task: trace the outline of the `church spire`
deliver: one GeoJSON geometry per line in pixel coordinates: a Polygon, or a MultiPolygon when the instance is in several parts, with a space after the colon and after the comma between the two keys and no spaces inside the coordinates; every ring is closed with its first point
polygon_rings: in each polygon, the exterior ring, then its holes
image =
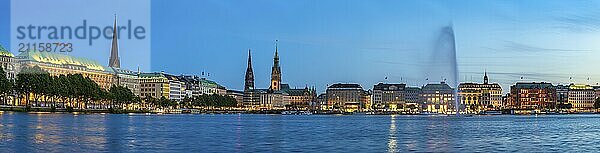
{"type": "Polygon", "coordinates": [[[279,63],[278,48],[278,40],[276,40],[276,51],[274,57],[274,67],[279,67],[279,63]]]}
{"type": "Polygon", "coordinates": [[[245,87],[244,89],[245,91],[254,89],[254,78],[251,59],[251,51],[249,48],[248,53],[248,64],[246,73],[245,78],[245,87]]]}
{"type": "Polygon", "coordinates": [[[487,75],[487,70],[485,70],[484,73],[484,84],[488,84],[489,83],[489,79],[487,75]]]}
{"type": "Polygon", "coordinates": [[[274,63],[272,68],[271,81],[271,85],[270,89],[275,90],[280,90],[281,88],[281,69],[279,65],[278,47],[278,40],[276,40],[276,49],[274,57],[274,63]]]}
{"type": "Polygon", "coordinates": [[[111,52],[109,62],[109,67],[118,68],[120,68],[120,61],[118,53],[118,43],[117,18],[116,13],[115,16],[113,30],[113,36],[112,41],[111,52]]]}

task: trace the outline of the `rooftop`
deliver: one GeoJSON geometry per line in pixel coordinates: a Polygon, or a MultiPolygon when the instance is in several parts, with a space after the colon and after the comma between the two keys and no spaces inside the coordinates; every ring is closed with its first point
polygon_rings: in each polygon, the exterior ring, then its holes
{"type": "Polygon", "coordinates": [[[14,55],[1,45],[0,46],[0,56],[3,56],[14,57],[14,55]]]}
{"type": "Polygon", "coordinates": [[[538,83],[534,82],[519,82],[512,86],[513,87],[517,88],[534,89],[545,89],[556,88],[551,83],[541,82],[538,83]]]}
{"type": "Polygon", "coordinates": [[[362,87],[358,84],[352,84],[336,83],[338,84],[334,84],[328,87],[329,88],[355,88],[362,89],[362,87]]]}
{"type": "Polygon", "coordinates": [[[110,71],[112,70],[108,68],[103,66],[96,61],[89,59],[77,57],[69,56],[70,55],[61,54],[46,52],[33,51],[29,51],[27,52],[23,52],[18,55],[17,58],[21,60],[28,60],[42,63],[46,63],[60,65],[71,65],[84,67],[88,69],[102,71],[110,71]]]}
{"type": "Polygon", "coordinates": [[[406,86],[406,84],[388,84],[380,83],[376,85],[374,85],[373,90],[404,90],[406,86]]]}
{"type": "Polygon", "coordinates": [[[437,83],[432,84],[432,83],[426,85],[421,89],[424,90],[454,90],[447,84],[442,82],[442,83],[437,84],[437,83]]]}

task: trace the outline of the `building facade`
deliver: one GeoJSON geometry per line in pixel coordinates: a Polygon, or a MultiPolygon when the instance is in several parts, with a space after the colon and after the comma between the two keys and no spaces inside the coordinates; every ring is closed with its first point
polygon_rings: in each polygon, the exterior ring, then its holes
{"type": "Polygon", "coordinates": [[[398,105],[402,105],[406,103],[406,101],[404,97],[405,93],[405,89],[406,85],[404,84],[388,84],[381,83],[374,85],[372,95],[372,103],[373,101],[372,107],[373,109],[383,111],[397,111],[398,107],[398,105]]]}
{"type": "Polygon", "coordinates": [[[190,98],[199,96],[203,93],[201,93],[200,84],[200,78],[197,76],[184,75],[180,75],[176,77],[184,84],[184,92],[185,97],[190,98]]]}
{"type": "Polygon", "coordinates": [[[127,88],[131,90],[134,95],[139,96],[140,96],[141,92],[140,81],[139,76],[139,72],[135,72],[118,68],[111,67],[114,73],[113,76],[113,84],[118,86],[122,86],[127,88]]]}
{"type": "Polygon", "coordinates": [[[326,93],[322,93],[317,96],[316,104],[316,108],[317,106],[316,110],[328,110],[327,107],[327,95],[326,93]]]}
{"type": "Polygon", "coordinates": [[[454,99],[454,89],[444,82],[437,84],[433,84],[431,83],[426,85],[422,88],[421,97],[422,101],[423,99],[422,110],[423,112],[436,113],[445,114],[449,112],[449,106],[454,104],[454,99]]]}
{"type": "Polygon", "coordinates": [[[339,111],[348,112],[353,112],[361,110],[361,103],[364,97],[365,92],[361,86],[357,84],[346,84],[338,83],[332,85],[328,87],[326,91],[327,96],[327,110],[339,111]]]}
{"type": "Polygon", "coordinates": [[[597,100],[599,97],[600,99],[600,86],[593,86],[593,87],[595,91],[597,100]]]}
{"type": "Polygon", "coordinates": [[[140,76],[140,94],[142,98],[148,97],[159,98],[163,97],[168,98],[170,93],[169,80],[161,73],[141,73],[140,76]]]}
{"type": "Polygon", "coordinates": [[[311,104],[312,103],[316,101],[316,91],[313,87],[313,89],[308,89],[310,88],[306,87],[302,89],[291,89],[288,84],[281,84],[281,92],[284,93],[289,101],[289,103],[293,109],[300,109],[305,110],[303,109],[308,109],[311,104]]]}
{"type": "Polygon", "coordinates": [[[2,46],[0,44],[0,65],[5,72],[8,79],[13,80],[15,79],[17,74],[20,70],[19,68],[19,64],[16,62],[15,57],[14,55],[2,46]]]}
{"type": "Polygon", "coordinates": [[[226,92],[228,97],[229,96],[230,96],[236,100],[237,104],[237,106],[243,106],[243,97],[244,93],[243,91],[231,90],[227,90],[226,92]]]}
{"type": "Polygon", "coordinates": [[[458,88],[458,94],[461,106],[461,110],[463,110],[469,113],[477,113],[484,110],[489,109],[500,109],[502,106],[502,89],[500,85],[496,83],[489,83],[487,72],[484,75],[484,83],[461,83],[458,88]]]}
{"type": "Polygon", "coordinates": [[[571,104],[571,105],[573,109],[582,110],[589,110],[594,108],[594,103],[596,98],[596,94],[595,91],[592,86],[589,85],[573,84],[569,86],[568,97],[568,103],[571,104]]]}
{"type": "Polygon", "coordinates": [[[556,88],[551,83],[541,82],[539,83],[533,82],[531,83],[517,83],[511,87],[510,93],[511,97],[511,100],[514,104],[516,109],[551,109],[555,108],[556,104],[556,88]]]}
{"type": "Polygon", "coordinates": [[[568,104],[569,87],[570,89],[569,85],[558,85],[554,88],[556,88],[556,93],[557,99],[556,97],[557,104],[557,108],[561,108],[563,108],[561,109],[568,108],[567,104],[568,106],[569,102],[568,104]]]}
{"type": "Polygon", "coordinates": [[[287,94],[279,91],[275,91],[268,89],[266,90],[260,90],[259,94],[260,96],[260,104],[259,109],[262,110],[283,110],[287,108],[290,104],[287,94]]]}
{"type": "Polygon", "coordinates": [[[210,94],[226,95],[226,88],[211,80],[209,80],[206,78],[200,78],[199,81],[200,94],[205,94],[212,95],[210,94]]]}

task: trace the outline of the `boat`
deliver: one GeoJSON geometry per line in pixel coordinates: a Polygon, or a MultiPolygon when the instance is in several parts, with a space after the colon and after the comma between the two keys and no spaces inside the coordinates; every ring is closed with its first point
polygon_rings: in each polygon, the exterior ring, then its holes
{"type": "Polygon", "coordinates": [[[484,111],[479,114],[483,115],[502,115],[502,111],[490,110],[486,111],[484,111]]]}
{"type": "Polygon", "coordinates": [[[281,115],[312,115],[312,112],[308,111],[285,111],[281,112],[281,115]]]}
{"type": "Polygon", "coordinates": [[[431,112],[421,112],[420,115],[439,115],[439,113],[431,112]]]}

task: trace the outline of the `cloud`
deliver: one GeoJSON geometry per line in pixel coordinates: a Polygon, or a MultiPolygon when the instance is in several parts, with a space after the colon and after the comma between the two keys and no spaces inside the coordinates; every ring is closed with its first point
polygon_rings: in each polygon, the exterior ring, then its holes
{"type": "Polygon", "coordinates": [[[572,49],[552,48],[545,48],[529,45],[512,41],[505,41],[505,47],[506,49],[511,51],[526,52],[567,52],[571,53],[576,52],[591,52],[594,50],[584,49],[572,49]]]}
{"type": "Polygon", "coordinates": [[[567,30],[573,32],[592,32],[599,31],[600,29],[600,16],[600,12],[598,11],[591,11],[581,14],[566,14],[558,16],[554,18],[553,19],[559,23],[553,27],[556,28],[567,30]]]}

